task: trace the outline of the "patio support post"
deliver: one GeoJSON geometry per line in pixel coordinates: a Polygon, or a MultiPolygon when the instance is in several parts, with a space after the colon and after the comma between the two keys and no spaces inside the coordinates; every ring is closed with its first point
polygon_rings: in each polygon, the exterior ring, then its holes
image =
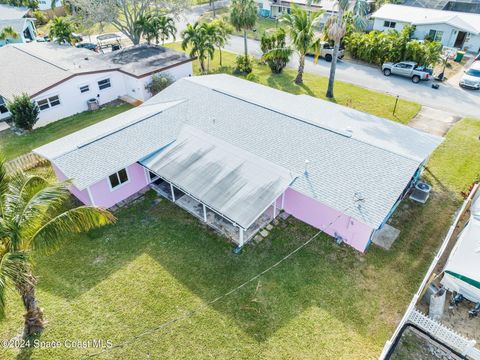
{"type": "Polygon", "coordinates": [[[242,247],[244,243],[244,232],[243,228],[239,227],[239,246],[242,247]]]}
{"type": "Polygon", "coordinates": [[[207,222],[207,213],[205,204],[201,204],[203,205],[203,210],[204,222],[207,222]]]}
{"type": "Polygon", "coordinates": [[[171,182],[170,185],[171,193],[172,197],[172,201],[175,202],[175,199],[174,188],[171,182]]]}
{"type": "Polygon", "coordinates": [[[277,200],[275,200],[273,204],[273,215],[272,220],[275,219],[276,215],[276,204],[277,200]]]}
{"type": "Polygon", "coordinates": [[[284,210],[284,204],[285,196],[285,192],[282,193],[281,204],[281,209],[284,210]]]}

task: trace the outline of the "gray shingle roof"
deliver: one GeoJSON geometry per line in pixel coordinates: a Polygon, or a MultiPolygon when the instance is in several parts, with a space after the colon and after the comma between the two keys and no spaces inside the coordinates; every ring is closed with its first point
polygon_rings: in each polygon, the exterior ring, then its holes
{"type": "Polygon", "coordinates": [[[19,19],[23,17],[28,13],[29,9],[26,7],[17,7],[5,4],[0,4],[0,20],[6,20],[19,19]]]}
{"type": "Polygon", "coordinates": [[[0,67],[2,70],[2,78],[0,81],[0,95],[8,99],[23,92],[32,95],[50,86],[79,73],[93,71],[113,69],[114,67],[110,64],[97,59],[91,51],[84,49],[79,49],[69,46],[50,43],[41,43],[34,42],[25,44],[10,44],[0,48],[0,67]]]}
{"type": "MultiPolygon", "coordinates": [[[[321,100],[288,94],[257,84],[226,75],[212,75],[203,77],[188,78],[178,81],[146,103],[141,107],[167,102],[186,100],[166,109],[161,113],[78,149],[75,145],[82,141],[82,130],[61,141],[70,143],[63,154],[51,159],[78,187],[82,189],[139,160],[176,139],[182,126],[187,124],[299,175],[291,187],[300,192],[375,228],[381,224],[419,166],[440,142],[440,138],[367,114],[321,100]],[[355,200],[359,195],[365,199],[359,208],[355,200]],[[308,172],[304,173],[305,159],[310,161],[308,172]]],[[[34,151],[48,158],[52,148],[57,148],[54,141],[34,151]]],[[[130,110],[133,115],[139,108],[130,110]]]]}

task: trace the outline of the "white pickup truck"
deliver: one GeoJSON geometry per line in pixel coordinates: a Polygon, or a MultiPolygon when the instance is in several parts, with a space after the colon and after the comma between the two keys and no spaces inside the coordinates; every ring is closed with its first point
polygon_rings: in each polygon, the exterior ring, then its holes
{"type": "Polygon", "coordinates": [[[416,63],[412,62],[405,61],[403,62],[393,63],[389,62],[382,64],[382,71],[385,76],[389,76],[392,74],[411,78],[413,83],[418,83],[422,80],[429,80],[431,77],[430,73],[418,67],[416,63]]]}
{"type": "MultiPolygon", "coordinates": [[[[324,58],[327,62],[331,62],[333,58],[333,53],[334,49],[332,45],[331,45],[327,42],[322,41],[321,43],[320,41],[320,49],[319,56],[320,58],[324,58]]],[[[344,56],[344,49],[340,49],[338,53],[338,59],[342,59],[344,56]]],[[[307,55],[315,56],[315,52],[312,50],[310,51],[309,51],[307,55]]]]}

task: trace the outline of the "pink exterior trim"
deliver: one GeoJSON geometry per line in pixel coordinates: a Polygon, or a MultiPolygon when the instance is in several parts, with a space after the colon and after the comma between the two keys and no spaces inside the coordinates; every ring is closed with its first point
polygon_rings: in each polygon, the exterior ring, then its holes
{"type": "MultiPolygon", "coordinates": [[[[72,194],[80,200],[83,204],[88,205],[92,205],[90,199],[89,195],[87,190],[80,190],[76,187],[73,184],[69,189],[72,194]]],[[[57,177],[58,181],[63,181],[67,180],[67,178],[59,168],[52,163],[52,166],[57,177]]]]}
{"type": "Polygon", "coordinates": [[[325,232],[332,236],[337,234],[343,238],[345,242],[359,251],[364,252],[368,244],[373,229],[367,225],[341,213],[341,212],[324,205],[313,199],[290,188],[285,193],[285,197],[284,210],[296,218],[316,228],[321,229],[326,228],[328,224],[340,216],[325,232]]]}
{"type": "Polygon", "coordinates": [[[144,169],[140,164],[135,163],[127,167],[127,170],[129,181],[115,189],[111,189],[109,179],[106,178],[90,186],[90,192],[93,198],[95,205],[104,208],[109,208],[141,190],[148,185],[144,169]]]}

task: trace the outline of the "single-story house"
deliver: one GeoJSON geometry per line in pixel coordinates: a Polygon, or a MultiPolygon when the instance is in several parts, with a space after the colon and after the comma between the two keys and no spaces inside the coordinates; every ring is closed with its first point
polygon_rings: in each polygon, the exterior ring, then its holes
{"type": "Polygon", "coordinates": [[[35,149],[34,153],[50,160],[59,179],[72,179],[71,192],[83,203],[109,208],[142,190],[149,185],[208,224],[226,233],[240,246],[252,238],[257,230],[282,210],[346,243],[360,251],[365,251],[376,232],[382,228],[418,177],[426,160],[442,139],[397,123],[306,95],[294,95],[225,74],[183,78],[140,106],[126,112],[35,149]]]}
{"type": "Polygon", "coordinates": [[[384,31],[394,30],[401,31],[405,25],[411,25],[415,26],[413,37],[422,40],[427,38],[439,41],[445,46],[467,50],[474,53],[480,52],[480,14],[448,11],[390,4],[385,4],[371,16],[374,19],[373,30],[384,31]]]}
{"type": "Polygon", "coordinates": [[[37,34],[34,22],[34,19],[27,16],[29,9],[25,7],[16,7],[4,4],[0,4],[0,32],[2,32],[4,28],[10,27],[19,35],[14,38],[8,38],[4,40],[0,40],[0,47],[10,43],[24,43],[36,40],[37,34]]]}
{"type": "Polygon", "coordinates": [[[284,13],[289,13],[294,5],[306,10],[315,11],[323,10],[325,12],[325,16],[333,14],[338,11],[338,7],[335,0],[324,0],[313,2],[312,1],[309,7],[307,0],[257,0],[257,4],[259,11],[259,15],[263,17],[277,18],[281,17],[284,13]]]}
{"type": "MultiPolygon", "coordinates": [[[[41,126],[74,114],[88,110],[88,101],[93,98],[101,105],[124,96],[143,101],[151,96],[144,86],[150,82],[154,74],[167,73],[176,79],[192,75],[192,59],[181,52],[155,45],[137,45],[106,54],[98,54],[90,50],[52,43],[41,43],[33,42],[28,44],[11,44],[0,48],[0,67],[2,71],[2,80],[0,84],[0,97],[7,100],[25,91],[37,103],[40,109],[39,121],[36,126],[41,126]]],[[[4,112],[0,119],[8,117],[8,112],[4,112]]]]}
{"type": "Polygon", "coordinates": [[[411,6],[425,8],[429,8],[441,10],[454,11],[473,13],[480,13],[480,0],[405,0],[402,4],[407,6],[411,6]]]}

